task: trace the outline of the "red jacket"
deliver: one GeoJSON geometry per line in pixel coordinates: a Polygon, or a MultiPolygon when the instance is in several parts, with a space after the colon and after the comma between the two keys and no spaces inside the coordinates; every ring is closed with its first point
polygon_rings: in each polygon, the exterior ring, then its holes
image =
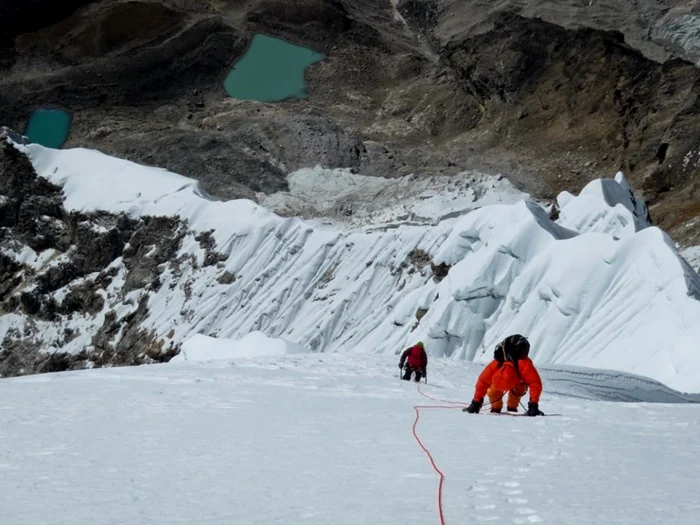
{"type": "Polygon", "coordinates": [[[538,372],[531,360],[528,358],[524,358],[517,361],[517,368],[512,362],[508,361],[502,364],[495,359],[483,370],[478,379],[475,390],[474,399],[478,400],[484,398],[488,390],[491,386],[502,392],[506,392],[523,383],[527,385],[530,391],[530,401],[538,403],[542,390],[542,383],[538,372]]]}
{"type": "Polygon", "coordinates": [[[405,361],[408,360],[408,364],[411,368],[418,369],[423,369],[427,368],[428,360],[427,355],[424,349],[417,345],[415,345],[403,351],[399,365],[403,368],[405,361]]]}

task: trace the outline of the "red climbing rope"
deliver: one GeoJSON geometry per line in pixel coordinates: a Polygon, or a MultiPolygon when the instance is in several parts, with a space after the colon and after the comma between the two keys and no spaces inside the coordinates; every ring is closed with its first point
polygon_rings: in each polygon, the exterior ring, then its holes
{"type": "Polygon", "coordinates": [[[422,392],[420,388],[420,383],[417,383],[417,390],[422,396],[432,401],[437,401],[451,404],[451,406],[437,405],[418,405],[414,406],[416,416],[413,424],[412,431],[414,437],[421,448],[427,456],[433,468],[439,477],[438,492],[438,505],[439,521],[441,525],[445,525],[444,513],[442,503],[442,492],[444,480],[444,474],[437,466],[432,455],[422,442],[417,434],[416,430],[420,417],[420,409],[457,409],[467,405],[467,403],[436,399],[422,392]]]}
{"type": "MultiPolygon", "coordinates": [[[[467,403],[459,401],[453,401],[435,398],[421,391],[420,387],[420,383],[418,383],[418,392],[424,397],[432,401],[445,403],[467,407],[471,403],[467,403]]],[[[456,408],[455,406],[450,408],[456,408]]]]}

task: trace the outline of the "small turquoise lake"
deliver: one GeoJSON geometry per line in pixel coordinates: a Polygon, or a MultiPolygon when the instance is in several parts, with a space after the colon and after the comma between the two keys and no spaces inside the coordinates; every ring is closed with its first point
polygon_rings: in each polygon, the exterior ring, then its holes
{"type": "Polygon", "coordinates": [[[325,56],[310,49],[294,45],[282,40],[258,33],[253,38],[247,51],[236,63],[224,81],[224,88],[232,98],[265,102],[276,102],[291,98],[305,99],[308,95],[306,88],[306,69],[311,65],[322,60],[325,56]]]}
{"type": "Polygon", "coordinates": [[[70,132],[71,122],[71,118],[70,114],[62,110],[56,109],[37,109],[30,117],[25,134],[31,142],[47,147],[60,149],[66,141],[70,132]]]}

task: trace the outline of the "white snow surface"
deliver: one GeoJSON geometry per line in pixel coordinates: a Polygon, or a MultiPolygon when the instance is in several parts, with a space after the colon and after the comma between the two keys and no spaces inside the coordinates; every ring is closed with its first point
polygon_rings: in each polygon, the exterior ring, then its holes
{"type": "MultiPolygon", "coordinates": [[[[577,197],[565,193],[559,197],[560,217],[555,223],[541,206],[529,200],[487,205],[458,217],[437,213],[414,222],[388,215],[379,219],[380,225],[334,228],[294,218],[282,218],[250,201],[215,202],[207,198],[196,181],[163,170],[137,165],[88,150],[49,150],[35,145],[24,147],[40,175],[63,186],[69,209],[126,212],[132,215],[177,215],[187,220],[194,231],[211,230],[224,262],[215,266],[184,265],[181,276],[164,267],[159,291],[147,291],[150,315],[144,328],[153,330],[166,344],[179,344],[195,334],[236,339],[256,330],[317,351],[396,353],[417,340],[424,340],[430,356],[488,361],[497,342],[515,331],[529,336],[535,362],[619,370],[651,377],[681,391],[700,392],[700,351],[696,343],[700,338],[700,276],[681,258],[667,235],[645,222],[645,209],[632,195],[621,173],[613,180],[594,181],[577,197]],[[449,275],[441,281],[434,278],[429,263],[450,265],[449,275]],[[232,284],[221,284],[216,280],[225,270],[236,276],[232,284]],[[419,309],[426,314],[418,321],[419,309]]],[[[67,326],[37,322],[39,330],[61,332],[72,323],[80,323],[81,333],[89,333],[88,323],[101,324],[104,312],[94,319],[67,320],[67,326]]],[[[180,250],[202,262],[205,252],[190,234],[180,250]]],[[[134,308],[119,304],[109,291],[105,308],[134,308]]],[[[63,351],[81,351],[86,341],[68,342],[63,351]]],[[[3,322],[19,324],[18,320],[5,315],[3,322]]],[[[410,208],[416,199],[411,193],[405,204],[410,208]]]]}
{"type": "Polygon", "coordinates": [[[622,172],[618,172],[614,179],[600,179],[592,181],[581,191],[579,196],[575,197],[568,192],[562,192],[557,199],[557,203],[562,211],[557,223],[579,233],[594,232],[605,233],[617,238],[634,234],[638,231],[649,226],[647,219],[647,209],[642,199],[636,199],[622,172]]]}
{"type": "Polygon", "coordinates": [[[276,338],[271,338],[260,332],[251,332],[238,340],[220,339],[197,334],[183,342],[181,353],[174,357],[170,362],[175,363],[183,362],[196,363],[223,360],[227,361],[235,358],[248,357],[280,356],[289,354],[304,353],[305,349],[298,345],[276,338]]]}
{"type": "MultiPolygon", "coordinates": [[[[419,396],[415,384],[397,380],[396,359],[364,354],[309,354],[298,356],[241,360],[208,366],[171,364],[38,375],[0,380],[0,508],[2,525],[187,524],[229,525],[348,524],[419,525],[439,523],[436,505],[437,477],[411,433],[415,415],[413,405],[442,405],[419,396]]],[[[544,412],[561,416],[531,418],[467,414],[458,409],[421,409],[417,432],[445,476],[443,499],[446,523],[509,523],[655,525],[695,525],[700,508],[696,485],[700,459],[700,406],[696,404],[660,404],[639,402],[653,399],[664,388],[653,382],[590,370],[568,374],[543,370],[545,389],[540,405],[544,412]],[[625,403],[608,401],[628,397],[636,401],[625,403]]],[[[420,388],[435,399],[469,401],[480,365],[452,360],[434,360],[429,367],[428,383],[420,388]]]]}

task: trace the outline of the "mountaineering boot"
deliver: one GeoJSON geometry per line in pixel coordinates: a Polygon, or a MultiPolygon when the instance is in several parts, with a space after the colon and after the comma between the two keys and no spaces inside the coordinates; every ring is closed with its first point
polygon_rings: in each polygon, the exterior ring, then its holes
{"type": "Polygon", "coordinates": [[[517,407],[511,408],[512,407],[507,407],[507,411],[509,412],[513,412],[517,413],[518,411],[517,407]]]}
{"type": "Polygon", "coordinates": [[[529,401],[528,406],[527,416],[544,416],[545,414],[539,410],[538,403],[530,402],[529,401]]]}
{"type": "Polygon", "coordinates": [[[474,413],[478,413],[480,410],[483,404],[483,398],[478,400],[473,400],[469,406],[470,407],[462,408],[463,412],[474,413]]]}
{"type": "Polygon", "coordinates": [[[493,413],[501,413],[501,408],[491,408],[490,412],[493,413]]]}

